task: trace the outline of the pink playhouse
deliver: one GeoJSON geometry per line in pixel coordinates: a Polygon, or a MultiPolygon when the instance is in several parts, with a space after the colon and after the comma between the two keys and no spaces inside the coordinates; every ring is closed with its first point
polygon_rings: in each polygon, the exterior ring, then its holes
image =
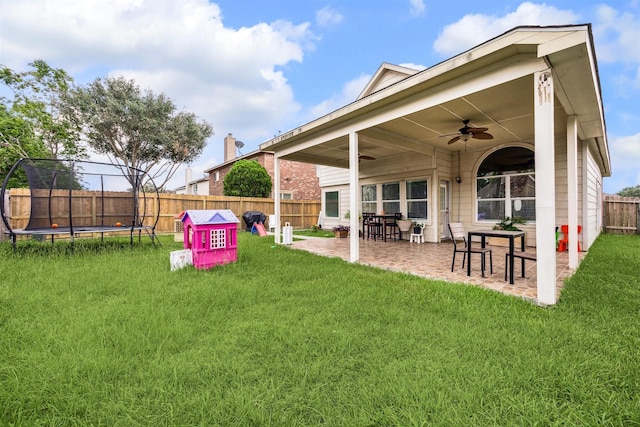
{"type": "Polygon", "coordinates": [[[191,249],[193,264],[197,269],[207,269],[215,266],[237,261],[237,224],[240,222],[231,210],[186,210],[182,216],[184,243],[184,249],[191,249]]]}

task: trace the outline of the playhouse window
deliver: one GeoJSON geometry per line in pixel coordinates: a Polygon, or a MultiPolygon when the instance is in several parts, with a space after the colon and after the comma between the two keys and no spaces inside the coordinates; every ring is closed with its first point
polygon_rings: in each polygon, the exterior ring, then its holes
{"type": "Polygon", "coordinates": [[[226,229],[215,229],[210,231],[210,248],[215,249],[226,248],[226,229]]]}

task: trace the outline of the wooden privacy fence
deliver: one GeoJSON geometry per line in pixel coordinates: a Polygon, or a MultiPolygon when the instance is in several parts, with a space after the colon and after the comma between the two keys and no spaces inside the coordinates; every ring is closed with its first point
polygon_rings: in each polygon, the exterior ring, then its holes
{"type": "Polygon", "coordinates": [[[640,234],[640,198],[613,196],[606,196],[604,202],[604,216],[605,232],[611,234],[640,234]]]}
{"type": "MultiPolygon", "coordinates": [[[[156,233],[174,233],[175,216],[185,210],[230,209],[241,221],[240,228],[245,226],[241,215],[248,211],[259,211],[268,216],[274,213],[274,199],[224,196],[179,195],[164,193],[159,195],[159,217],[156,233]]],[[[320,201],[281,200],[281,224],[288,222],[296,229],[308,228],[317,223],[321,205],[320,201]]],[[[21,188],[9,190],[10,223],[13,228],[24,228],[29,221],[30,209],[30,190],[21,188]]],[[[74,217],[82,218],[87,225],[98,224],[101,219],[97,217],[95,206],[101,202],[95,198],[101,197],[98,192],[75,190],[72,197],[73,203],[72,209],[74,217]]],[[[153,225],[152,220],[156,215],[157,204],[153,203],[148,203],[139,209],[144,209],[145,225],[153,225]]],[[[105,193],[104,205],[121,203],[122,198],[118,192],[105,193]]],[[[60,214],[68,216],[68,207],[60,214]]]]}

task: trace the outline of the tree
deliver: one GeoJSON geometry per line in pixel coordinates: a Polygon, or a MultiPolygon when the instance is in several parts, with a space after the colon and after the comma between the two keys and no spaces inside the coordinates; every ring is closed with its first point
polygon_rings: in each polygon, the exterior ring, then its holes
{"type": "Polygon", "coordinates": [[[626,187],[617,193],[619,196],[626,197],[640,197],[640,185],[636,185],[638,186],[630,187],[626,187]]]}
{"type": "Polygon", "coordinates": [[[256,197],[269,197],[272,187],[271,178],[264,167],[254,160],[249,160],[243,159],[236,161],[229,172],[225,177],[223,183],[224,195],[231,196],[256,197]]]}
{"type": "MultiPolygon", "coordinates": [[[[45,158],[49,156],[49,152],[39,139],[33,134],[33,130],[30,124],[23,119],[15,115],[11,115],[3,103],[0,107],[0,132],[2,140],[0,144],[0,183],[4,182],[5,178],[15,163],[22,157],[45,158]]],[[[18,169],[9,180],[7,188],[11,188],[28,187],[26,175],[22,169],[18,169]]]]}
{"type": "Polygon", "coordinates": [[[79,128],[62,113],[61,100],[73,85],[73,80],[64,70],[52,68],[43,60],[36,60],[30,65],[30,70],[23,72],[16,72],[6,67],[0,67],[0,82],[10,90],[12,97],[1,96],[0,100],[3,106],[3,122],[0,128],[0,145],[15,156],[22,157],[37,157],[55,158],[64,157],[70,159],[87,158],[86,150],[79,142],[79,128]]]}
{"type": "Polygon", "coordinates": [[[65,99],[66,111],[82,129],[89,146],[99,153],[107,155],[112,164],[121,165],[129,169],[126,173],[132,173],[134,168],[144,171],[145,175],[155,181],[158,188],[162,188],[173,175],[181,164],[193,161],[200,156],[206,144],[206,140],[213,132],[211,125],[204,121],[199,122],[196,116],[190,113],[177,112],[173,101],[163,94],[157,95],[148,90],[143,92],[133,81],[119,78],[98,79],[84,87],[74,88],[65,99]]]}

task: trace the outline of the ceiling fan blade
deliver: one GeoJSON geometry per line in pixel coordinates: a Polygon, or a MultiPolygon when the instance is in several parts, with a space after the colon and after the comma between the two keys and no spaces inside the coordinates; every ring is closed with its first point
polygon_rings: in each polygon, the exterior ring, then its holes
{"type": "Polygon", "coordinates": [[[359,155],[359,159],[364,160],[375,160],[375,157],[370,156],[366,155],[359,155]]]}
{"type": "Polygon", "coordinates": [[[485,132],[489,129],[485,127],[476,128],[472,127],[468,127],[470,128],[467,128],[467,133],[472,133],[472,134],[485,132]]]}
{"type": "Polygon", "coordinates": [[[454,143],[459,140],[460,140],[460,136],[457,136],[448,141],[449,146],[450,145],[454,143]]]}
{"type": "Polygon", "coordinates": [[[486,140],[493,139],[493,136],[490,134],[485,132],[482,132],[478,133],[472,133],[472,138],[486,140]]]}

